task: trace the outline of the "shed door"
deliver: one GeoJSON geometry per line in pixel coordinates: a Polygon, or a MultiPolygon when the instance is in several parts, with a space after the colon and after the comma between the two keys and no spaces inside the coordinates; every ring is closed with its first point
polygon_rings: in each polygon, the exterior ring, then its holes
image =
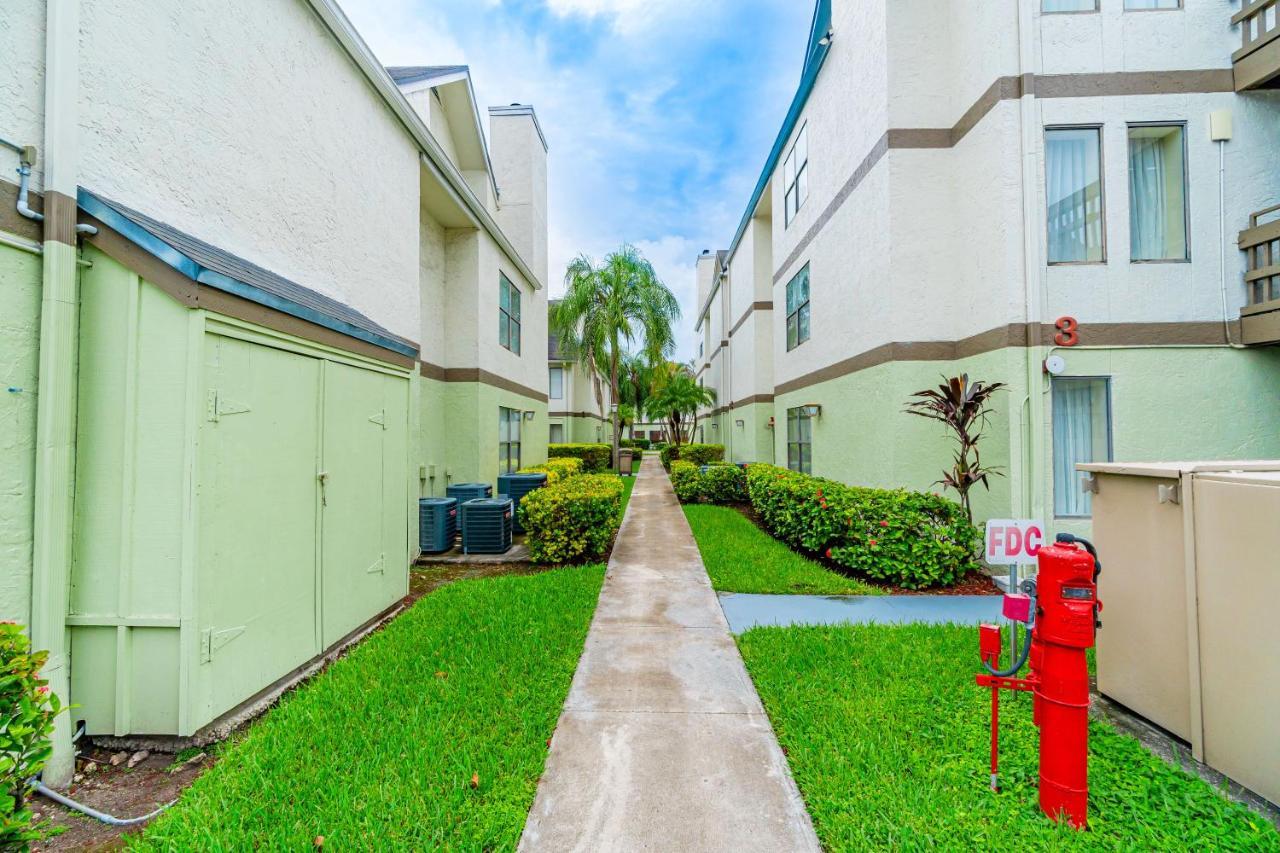
{"type": "Polygon", "coordinates": [[[323,643],[328,647],[395,602],[404,593],[407,539],[407,380],[337,363],[326,363],[324,370],[323,525],[323,643]]]}
{"type": "Polygon", "coordinates": [[[227,711],[320,652],[316,599],[317,465],[319,458],[321,361],[230,338],[209,334],[205,370],[206,409],[201,428],[198,465],[200,646],[198,659],[208,668],[209,714],[206,720],[227,711]]]}

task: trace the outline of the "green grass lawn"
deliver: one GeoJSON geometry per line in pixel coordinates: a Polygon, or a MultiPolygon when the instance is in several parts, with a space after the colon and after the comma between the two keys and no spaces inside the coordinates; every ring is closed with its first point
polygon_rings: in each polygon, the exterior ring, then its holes
{"type": "Polygon", "coordinates": [[[603,567],[596,566],[534,575],[458,582],[434,592],[281,703],[225,750],[218,761],[134,845],[156,849],[310,849],[315,836],[324,836],[326,849],[514,849],[531,805],[552,734],[580,654],[602,581],[603,567]]]}
{"type": "Polygon", "coordinates": [[[742,593],[852,595],[879,594],[878,590],[856,579],[847,577],[795,552],[760,529],[734,508],[720,506],[691,504],[683,506],[714,588],[719,591],[742,593]]]}
{"type": "Polygon", "coordinates": [[[755,629],[739,637],[739,645],[812,816],[819,837],[827,850],[922,849],[1280,850],[1280,836],[1266,820],[1221,797],[1212,787],[1170,766],[1103,722],[1090,724],[1090,829],[1082,834],[1043,818],[1037,804],[1037,742],[1029,695],[1002,696],[1002,791],[995,795],[988,790],[990,692],[973,684],[977,661],[977,632],[972,628],[921,626],[840,626],[755,629]]]}

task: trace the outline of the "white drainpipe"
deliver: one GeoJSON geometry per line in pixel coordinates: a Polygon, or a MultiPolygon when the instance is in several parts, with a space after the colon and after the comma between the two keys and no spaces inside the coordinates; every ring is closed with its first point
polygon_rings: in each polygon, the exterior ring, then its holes
{"type": "MultiPolygon", "coordinates": [[[[70,702],[69,640],[67,627],[75,472],[76,350],[78,331],[78,276],[75,220],[77,183],[79,0],[49,0],[46,7],[44,216],[43,268],[36,437],[31,635],[34,647],[50,652],[44,672],[51,689],[66,704],[70,702]]],[[[68,786],[74,771],[73,712],[60,715],[53,736],[53,753],[43,772],[43,783],[55,788],[68,786]]]]}

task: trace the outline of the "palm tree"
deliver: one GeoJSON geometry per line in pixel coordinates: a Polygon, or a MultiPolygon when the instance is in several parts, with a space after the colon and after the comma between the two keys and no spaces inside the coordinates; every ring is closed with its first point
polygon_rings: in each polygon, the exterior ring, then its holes
{"type": "Polygon", "coordinates": [[[605,373],[609,382],[613,429],[612,442],[613,459],[616,466],[621,433],[619,413],[621,370],[626,349],[637,344],[647,361],[655,362],[667,356],[674,348],[673,326],[680,316],[679,303],[641,253],[631,245],[625,245],[607,256],[600,265],[584,254],[571,262],[565,274],[566,293],[552,311],[551,325],[563,349],[582,361],[590,374],[605,373]]]}
{"type": "Polygon", "coordinates": [[[699,410],[714,405],[716,398],[715,392],[700,385],[688,370],[680,370],[672,375],[655,390],[648,403],[650,414],[664,421],[672,443],[678,447],[686,440],[684,430],[687,422],[689,440],[695,433],[699,410]]]}

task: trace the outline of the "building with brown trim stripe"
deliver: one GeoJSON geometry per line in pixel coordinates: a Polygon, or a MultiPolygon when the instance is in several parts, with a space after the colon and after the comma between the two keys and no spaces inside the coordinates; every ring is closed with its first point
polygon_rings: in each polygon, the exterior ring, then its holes
{"type": "Polygon", "coordinates": [[[0,179],[0,447],[0,617],[30,625],[34,645],[51,652],[45,675],[72,713],[63,717],[45,781],[59,785],[70,778],[70,732],[82,723],[90,736],[198,736],[251,700],[263,701],[402,599],[417,548],[417,499],[546,459],[547,144],[533,107],[515,104],[479,111],[467,67],[382,68],[332,0],[238,0],[176,4],[33,0],[0,9],[5,98],[0,99],[0,169],[19,180],[0,179]]]}
{"type": "Polygon", "coordinates": [[[1000,0],[982,4],[917,0],[818,0],[799,88],[729,250],[703,253],[698,262],[699,376],[719,397],[704,437],[723,442],[734,461],[770,461],[856,484],[929,489],[949,462],[950,446],[934,424],[902,413],[911,394],[954,374],[1005,384],[983,442],[983,461],[1002,472],[975,501],[979,516],[1043,516],[1055,530],[1088,530],[1090,506],[1074,464],[1109,459],[1280,457],[1280,277],[1280,188],[1275,154],[1280,125],[1275,19],[1256,3],[1236,16],[1214,0],[1000,0]]]}

